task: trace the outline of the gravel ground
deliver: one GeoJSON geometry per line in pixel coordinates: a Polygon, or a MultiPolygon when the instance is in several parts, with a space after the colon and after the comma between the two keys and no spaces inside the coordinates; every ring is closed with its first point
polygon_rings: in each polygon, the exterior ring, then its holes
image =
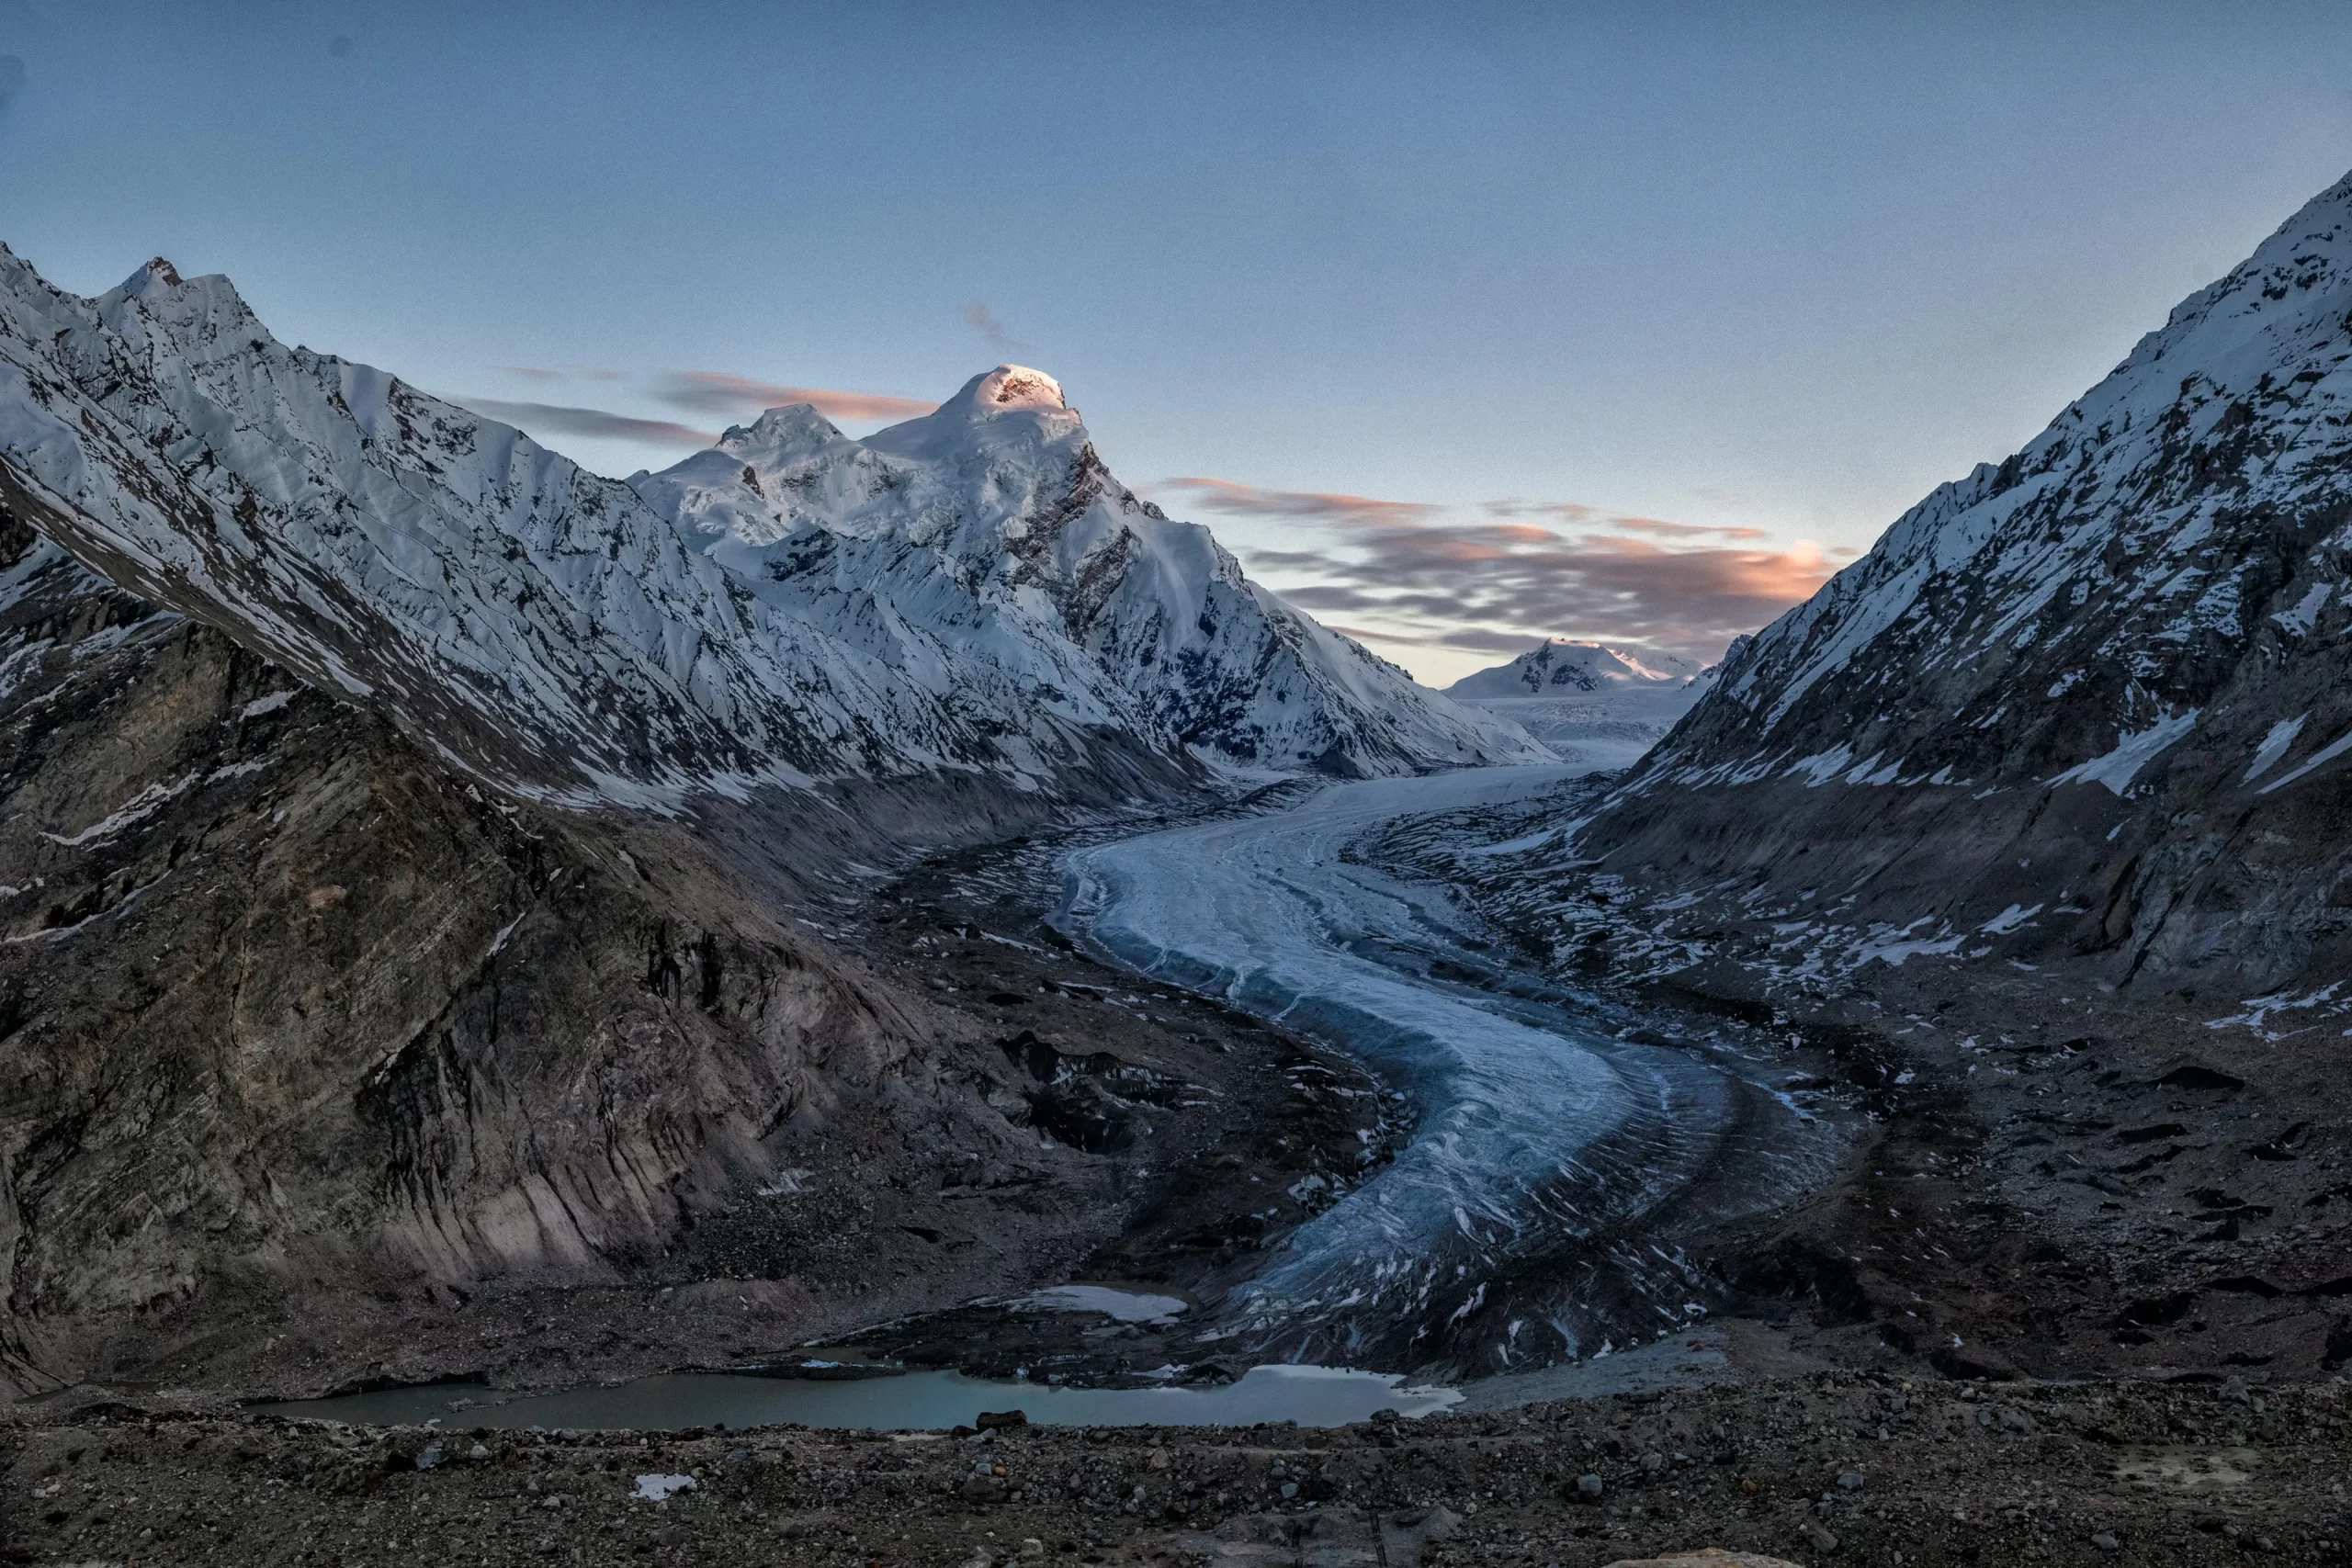
{"type": "Polygon", "coordinates": [[[1561,1402],[1506,1412],[1371,1422],[1346,1428],[1012,1428],[978,1436],[815,1432],[791,1428],[654,1435],[359,1428],[224,1416],[152,1416],[115,1404],[62,1411],[19,1405],[5,1425],[5,1556],[8,1562],[315,1564],[414,1562],[913,1565],[1023,1563],[1551,1564],[1577,1568],[1711,1545],[1814,1562],[1902,1563],[2334,1562],[2352,1539],[2346,1484],[2352,1438],[2343,1382],[2271,1389],[2225,1382],[2030,1385],[1829,1373],[1736,1386],[1561,1402]],[[664,1476],[692,1481],[662,1502],[640,1497],[664,1476]]]}

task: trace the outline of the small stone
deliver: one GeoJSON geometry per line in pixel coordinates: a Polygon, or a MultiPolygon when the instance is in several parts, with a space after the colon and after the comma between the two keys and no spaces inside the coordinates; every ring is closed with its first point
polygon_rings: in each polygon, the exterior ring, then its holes
{"type": "Polygon", "coordinates": [[[1839,1544],[1839,1538],[1817,1519],[1806,1517],[1798,1525],[1798,1532],[1811,1544],[1823,1551],[1835,1551],[1839,1544]]]}
{"type": "Polygon", "coordinates": [[[1169,1453],[1163,1449],[1151,1450],[1148,1462],[1148,1468],[1155,1471],[1164,1471],[1170,1468],[1171,1462],[1169,1453]]]}
{"type": "Polygon", "coordinates": [[[1640,1468],[1645,1472],[1654,1473],[1664,1468],[1666,1461],[1662,1455],[1655,1452],[1644,1454],[1639,1462],[1640,1468]]]}
{"type": "Polygon", "coordinates": [[[1285,1499],[1295,1499],[1299,1494],[1299,1485],[1294,1482],[1286,1482],[1280,1487],[1280,1495],[1285,1499]]]}
{"type": "Polygon", "coordinates": [[[413,1462],[416,1469],[422,1471],[436,1468],[447,1462],[447,1455],[438,1445],[430,1445],[415,1453],[413,1462]]]}
{"type": "Polygon", "coordinates": [[[2089,1539],[2091,1545],[2103,1551],[2114,1551],[2120,1550],[2120,1541],[2112,1533],[2099,1532],[2092,1535],[2089,1539]]]}
{"type": "Polygon", "coordinates": [[[1597,1499],[1604,1494],[1605,1484],[1601,1477],[1596,1473],[1587,1473],[1577,1477],[1575,1483],[1575,1488],[1579,1496],[1588,1499],[1597,1499]]]}
{"type": "Polygon", "coordinates": [[[491,1456],[489,1449],[483,1444],[477,1442],[469,1450],[467,1457],[470,1461],[477,1462],[487,1461],[491,1456]]]}
{"type": "Polygon", "coordinates": [[[1863,1472],[1849,1471],[1840,1473],[1837,1478],[1837,1486],[1849,1491],[1861,1489],[1866,1483],[1863,1472]]]}
{"type": "Polygon", "coordinates": [[[1025,1538],[1018,1544],[1017,1558],[1024,1562],[1045,1559],[1046,1550],[1042,1540],[1035,1538],[1025,1538]]]}

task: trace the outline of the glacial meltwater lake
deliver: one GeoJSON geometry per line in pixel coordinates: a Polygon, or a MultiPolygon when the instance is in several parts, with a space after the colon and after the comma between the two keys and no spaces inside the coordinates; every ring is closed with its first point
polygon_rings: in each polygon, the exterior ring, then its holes
{"type": "Polygon", "coordinates": [[[1385,1408],[1411,1418],[1446,1408],[1464,1397],[1454,1389],[1405,1386],[1400,1376],[1312,1366],[1270,1365],[1253,1368],[1233,1383],[1205,1388],[1086,1389],[976,1378],[952,1371],[929,1371],[833,1380],[703,1372],[655,1375],[620,1385],[523,1394],[476,1384],[442,1383],[249,1406],[256,1414],[375,1425],[420,1425],[435,1420],[451,1428],[665,1430],[797,1424],[824,1428],[934,1430],[973,1423],[979,1413],[1022,1410],[1031,1423],[1070,1426],[1231,1425],[1292,1420],[1303,1427],[1335,1427],[1363,1420],[1385,1408]]]}

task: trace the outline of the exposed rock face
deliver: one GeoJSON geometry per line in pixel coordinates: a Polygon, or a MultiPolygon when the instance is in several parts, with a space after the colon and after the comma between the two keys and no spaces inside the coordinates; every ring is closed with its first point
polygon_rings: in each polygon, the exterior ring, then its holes
{"type": "Polygon", "coordinates": [[[469,1286],[488,1276],[605,1281],[671,1236],[695,1194],[766,1174],[785,1119],[867,1092],[918,1036],[901,1011],[758,905],[711,853],[674,829],[639,829],[518,807],[450,777],[385,722],[316,693],[225,637],[107,585],[12,520],[6,525],[0,646],[9,685],[0,720],[0,1389],[102,1366],[145,1363],[189,1334],[336,1292],[469,1286]]]}
{"type": "Polygon", "coordinates": [[[2352,750],[2352,177],[2317,197],[2228,276],[2196,295],[2021,453],[1939,489],[1899,521],[1866,557],[1731,657],[1713,690],[1612,795],[1525,873],[1609,881],[1619,918],[1651,933],[1650,963],[1688,962],[1744,924],[1788,973],[1905,954],[2084,961],[2109,986],[2272,991],[2340,975],[2352,916],[2343,755],[2352,750]]]}

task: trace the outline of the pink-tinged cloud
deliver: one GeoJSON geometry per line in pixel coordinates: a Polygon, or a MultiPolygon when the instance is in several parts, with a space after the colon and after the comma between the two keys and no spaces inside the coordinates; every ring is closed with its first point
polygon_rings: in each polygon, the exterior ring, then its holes
{"type": "Polygon", "coordinates": [[[1223,479],[1201,477],[1175,477],[1148,487],[1157,491],[1182,491],[1194,507],[1230,514],[1284,517],[1354,525],[1402,524],[1435,516],[1442,508],[1430,504],[1383,500],[1337,492],[1306,492],[1268,490],[1223,479]]]}
{"type": "Polygon", "coordinates": [[[727,417],[753,415],[774,407],[808,403],[831,419],[894,423],[932,413],[939,406],[933,402],[886,395],[772,384],[726,373],[705,371],[679,371],[669,374],[656,393],[663,401],[686,410],[727,417]]]}
{"type": "Polygon", "coordinates": [[[1664,536],[1691,538],[1711,536],[1735,540],[1758,540],[1769,536],[1765,530],[1745,526],[1710,525],[1690,525],[1634,516],[1619,516],[1607,519],[1609,525],[1630,531],[1664,536]]]}
{"type": "Polygon", "coordinates": [[[1600,519],[1614,526],[1631,531],[1682,537],[1712,536],[1741,540],[1767,538],[1765,530],[1742,526],[1692,525],[1636,516],[1602,517],[1598,509],[1577,502],[1530,501],[1513,497],[1484,502],[1482,509],[1489,514],[1499,517],[1545,516],[1571,525],[1585,525],[1600,519]]]}
{"type": "Polygon", "coordinates": [[[1754,630],[1817,590],[1834,569],[1818,547],[1804,543],[1788,550],[1673,542],[1621,532],[1572,537],[1522,525],[1374,526],[1348,534],[1325,550],[1240,551],[1250,569],[1267,575],[1282,596],[1311,613],[1388,623],[1382,638],[1487,651],[1510,651],[1548,635],[1587,638],[1713,659],[1735,635],[1754,630]]]}
{"type": "Polygon", "coordinates": [[[716,444],[718,434],[666,421],[640,419],[597,409],[487,399],[468,399],[462,405],[481,415],[514,425],[539,436],[573,435],[595,439],[624,440],[661,446],[704,447],[716,444]]]}
{"type": "Polygon", "coordinates": [[[1483,510],[1494,516],[1510,517],[1543,515],[1554,517],[1565,522],[1576,523],[1585,521],[1595,514],[1595,508],[1576,502],[1530,501],[1518,498],[1506,498],[1483,503],[1483,510]]]}

